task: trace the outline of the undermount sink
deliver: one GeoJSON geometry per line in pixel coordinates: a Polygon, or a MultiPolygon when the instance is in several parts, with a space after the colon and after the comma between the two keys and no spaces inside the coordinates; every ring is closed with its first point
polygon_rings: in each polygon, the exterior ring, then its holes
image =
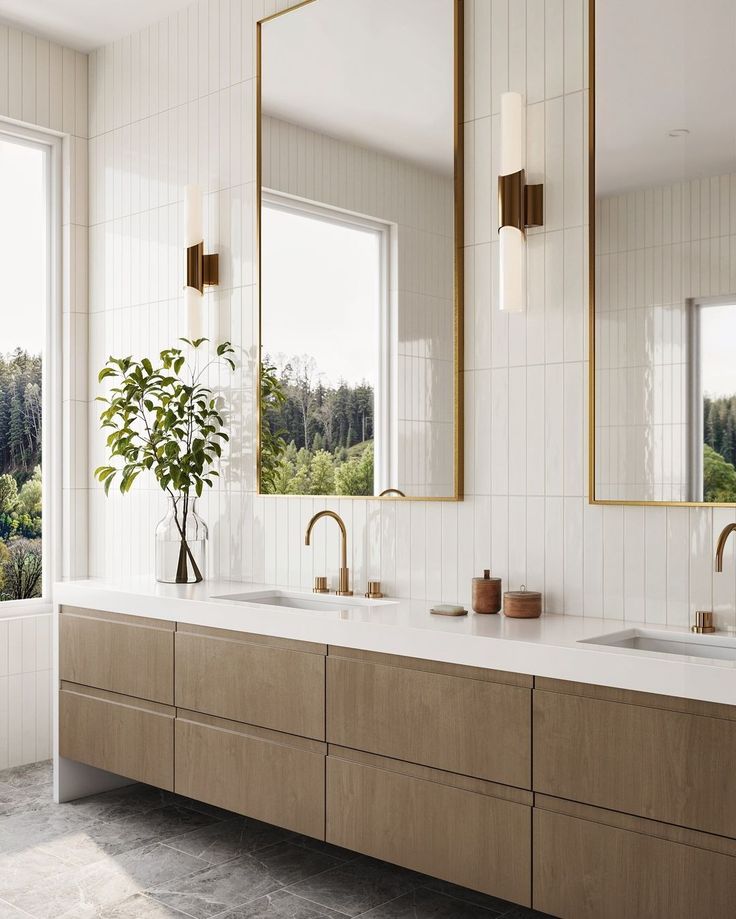
{"type": "Polygon", "coordinates": [[[704,635],[635,628],[581,640],[581,644],[612,647],[643,652],[655,653],[729,661],[736,661],[736,638],[717,635],[704,635]]]}
{"type": "Polygon", "coordinates": [[[396,601],[376,599],[370,599],[358,596],[339,596],[332,594],[315,595],[295,591],[275,590],[244,592],[215,596],[211,599],[224,600],[274,607],[278,607],[299,610],[334,612],[359,607],[373,607],[393,605],[396,601]]]}

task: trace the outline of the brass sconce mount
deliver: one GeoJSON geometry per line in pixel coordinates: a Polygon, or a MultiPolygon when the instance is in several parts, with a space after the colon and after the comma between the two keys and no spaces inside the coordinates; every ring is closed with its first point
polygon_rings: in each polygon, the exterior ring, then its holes
{"type": "Polygon", "coordinates": [[[523,233],[527,227],[538,227],[543,225],[543,184],[527,185],[525,181],[525,170],[521,169],[517,172],[505,175],[498,175],[498,195],[499,229],[506,226],[514,227],[523,233]]]}
{"type": "Polygon", "coordinates": [[[186,286],[196,289],[202,294],[205,286],[217,285],[219,281],[219,254],[204,254],[204,242],[186,248],[186,286]]]}

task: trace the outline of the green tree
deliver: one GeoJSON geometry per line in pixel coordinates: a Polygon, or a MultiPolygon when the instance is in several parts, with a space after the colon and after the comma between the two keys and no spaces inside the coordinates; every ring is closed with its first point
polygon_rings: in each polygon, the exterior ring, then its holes
{"type": "Polygon", "coordinates": [[[42,582],[42,557],[41,540],[37,539],[32,540],[23,538],[19,538],[12,541],[7,547],[7,553],[2,564],[2,577],[3,581],[2,598],[6,600],[28,599],[41,596],[42,582]]]}
{"type": "Polygon", "coordinates": [[[14,477],[8,473],[0,475],[0,514],[8,515],[14,511],[17,506],[18,500],[18,490],[17,483],[14,477]]]}
{"type": "Polygon", "coordinates": [[[278,421],[278,415],[285,404],[287,398],[274,366],[266,360],[261,364],[260,377],[261,422],[260,457],[260,474],[261,492],[266,493],[278,493],[276,486],[276,478],[283,473],[281,460],[286,448],[286,441],[284,436],[287,432],[278,421]]]}
{"type": "Polygon", "coordinates": [[[340,495],[374,495],[374,475],[373,452],[372,448],[366,448],[361,457],[349,460],[338,467],[335,472],[336,493],[340,495]]]}
{"type": "Polygon", "coordinates": [[[321,450],[316,453],[311,462],[311,484],[310,493],[316,495],[330,495],[335,493],[335,471],[332,457],[327,451],[321,450]]]}
{"type": "Polygon", "coordinates": [[[709,502],[736,502],[736,468],[710,447],[707,443],[704,447],[704,501],[709,502]]]}
{"type": "Polygon", "coordinates": [[[41,468],[37,466],[31,478],[24,483],[18,495],[18,505],[20,512],[30,517],[39,516],[42,510],[42,483],[41,468]]]}

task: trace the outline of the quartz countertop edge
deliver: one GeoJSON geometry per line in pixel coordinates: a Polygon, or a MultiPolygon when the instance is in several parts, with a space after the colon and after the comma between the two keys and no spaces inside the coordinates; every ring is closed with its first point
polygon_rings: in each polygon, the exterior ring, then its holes
{"type": "Polygon", "coordinates": [[[579,643],[583,640],[633,628],[671,632],[672,638],[687,634],[687,628],[588,616],[546,614],[535,620],[513,620],[500,614],[441,617],[430,615],[431,600],[399,600],[377,606],[350,607],[350,598],[330,612],[292,609],[252,604],[242,600],[222,599],[223,595],[256,593],[268,590],[293,590],[309,595],[305,588],[278,588],[271,585],[210,580],[194,585],[160,584],[149,578],[133,578],[122,581],[91,579],[56,582],[53,589],[53,604],[85,608],[242,632],[404,656],[718,703],[736,705],[736,661],[715,660],[579,643]]]}

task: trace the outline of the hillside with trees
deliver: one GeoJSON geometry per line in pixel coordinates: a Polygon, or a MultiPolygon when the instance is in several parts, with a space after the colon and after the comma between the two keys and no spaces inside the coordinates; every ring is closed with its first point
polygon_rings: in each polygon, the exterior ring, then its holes
{"type": "Polygon", "coordinates": [[[42,357],[18,349],[10,355],[0,355],[0,600],[25,599],[41,595],[42,561],[41,541],[42,527],[42,490],[41,473],[42,451],[42,357]]]}
{"type": "Polygon", "coordinates": [[[374,397],[373,388],[367,383],[352,385],[342,382],[335,386],[326,385],[321,380],[314,360],[307,357],[297,357],[277,363],[266,354],[261,367],[261,489],[266,494],[314,494],[373,495],[373,449],[374,397]]]}

